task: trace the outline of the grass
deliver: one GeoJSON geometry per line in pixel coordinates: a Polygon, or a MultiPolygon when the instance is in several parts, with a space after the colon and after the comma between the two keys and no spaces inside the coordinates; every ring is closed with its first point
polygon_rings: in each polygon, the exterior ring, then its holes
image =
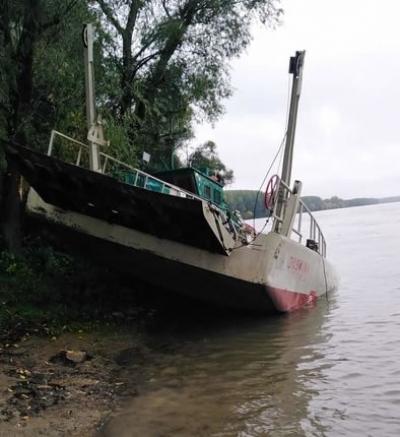
{"type": "Polygon", "coordinates": [[[89,330],[122,323],[126,323],[143,318],[145,310],[136,304],[134,292],[125,284],[124,280],[111,271],[91,265],[84,259],[76,258],[56,250],[39,239],[26,239],[21,256],[15,256],[0,247],[0,341],[19,336],[22,331],[54,336],[66,331],[89,330]]]}

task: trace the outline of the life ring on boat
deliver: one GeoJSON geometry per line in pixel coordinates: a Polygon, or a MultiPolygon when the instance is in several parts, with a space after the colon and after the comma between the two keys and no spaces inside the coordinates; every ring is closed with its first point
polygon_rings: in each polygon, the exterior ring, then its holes
{"type": "Polygon", "coordinates": [[[264,202],[266,209],[271,210],[273,210],[275,205],[280,184],[280,180],[279,176],[276,174],[269,179],[266,189],[264,198],[264,202]]]}

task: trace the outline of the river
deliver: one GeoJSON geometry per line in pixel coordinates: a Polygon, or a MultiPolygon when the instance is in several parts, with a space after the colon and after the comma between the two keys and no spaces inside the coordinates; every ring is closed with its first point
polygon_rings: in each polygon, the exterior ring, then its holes
{"type": "Polygon", "coordinates": [[[327,299],[322,297],[316,306],[287,315],[259,319],[221,316],[198,317],[178,323],[173,333],[165,332],[165,340],[173,352],[163,354],[150,372],[149,380],[137,396],[110,420],[100,435],[124,437],[129,436],[219,436],[386,436],[400,436],[400,203],[324,211],[315,214],[325,234],[328,244],[328,257],[335,266],[341,279],[339,289],[327,299]]]}

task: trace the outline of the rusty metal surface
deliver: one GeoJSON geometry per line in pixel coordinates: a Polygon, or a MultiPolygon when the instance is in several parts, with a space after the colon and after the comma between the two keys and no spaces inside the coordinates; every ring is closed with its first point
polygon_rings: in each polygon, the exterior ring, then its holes
{"type": "Polygon", "coordinates": [[[161,238],[175,241],[217,253],[227,254],[205,219],[202,204],[199,200],[183,198],[155,192],[132,186],[121,182],[109,176],[91,171],[56,159],[21,146],[10,145],[7,149],[7,159],[12,160],[17,166],[20,172],[29,183],[39,194],[45,202],[66,210],[76,212],[154,235],[161,238]]]}

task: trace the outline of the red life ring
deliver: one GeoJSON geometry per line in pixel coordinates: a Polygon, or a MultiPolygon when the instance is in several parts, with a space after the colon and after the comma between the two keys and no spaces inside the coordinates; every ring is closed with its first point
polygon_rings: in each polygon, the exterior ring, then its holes
{"type": "Polygon", "coordinates": [[[264,198],[265,207],[269,210],[271,211],[274,209],[280,184],[280,180],[279,176],[275,174],[270,179],[267,185],[264,198]]]}

